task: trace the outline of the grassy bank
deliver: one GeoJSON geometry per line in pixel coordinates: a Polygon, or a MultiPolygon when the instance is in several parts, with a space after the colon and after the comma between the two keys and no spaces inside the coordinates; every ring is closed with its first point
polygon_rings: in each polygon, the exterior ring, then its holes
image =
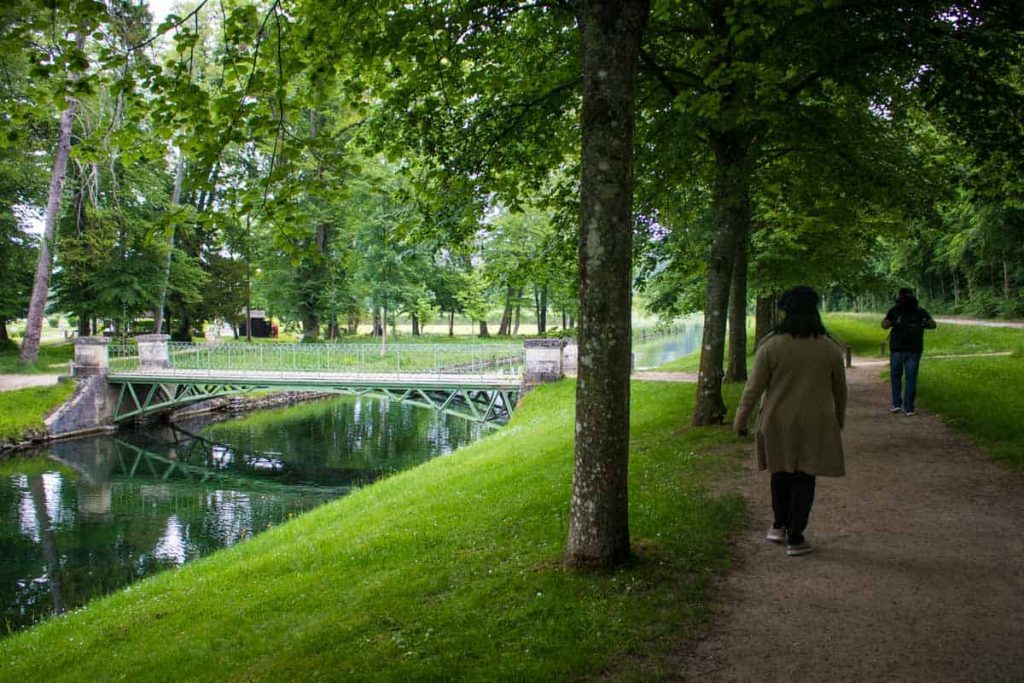
{"type": "MultiPolygon", "coordinates": [[[[1024,341],[1024,330],[960,325],[940,324],[937,329],[926,332],[925,351],[919,377],[918,404],[929,411],[940,415],[953,428],[972,437],[997,459],[1018,468],[1024,468],[1024,341]],[[960,356],[993,352],[1011,352],[1011,356],[981,356],[974,358],[938,358],[947,355],[960,356]]],[[[833,333],[854,345],[855,352],[877,356],[879,343],[887,333],[879,328],[880,316],[844,314],[827,316],[826,324],[833,333]]]]}
{"type": "Polygon", "coordinates": [[[609,573],[568,573],[558,563],[564,547],[572,465],[573,385],[565,382],[540,388],[527,399],[509,426],[464,449],[356,492],[244,543],[96,602],[85,609],[0,641],[0,680],[19,680],[396,680],[573,680],[608,672],[641,681],[658,675],[684,635],[696,633],[706,616],[705,590],[710,575],[727,567],[727,540],[744,515],[739,496],[711,494],[744,456],[745,446],[724,429],[686,430],[692,405],[693,385],[634,383],[630,474],[632,535],[638,558],[631,566],[609,573]]]}
{"type": "Polygon", "coordinates": [[[73,345],[65,343],[60,344],[48,344],[40,346],[37,361],[32,364],[24,365],[19,361],[20,347],[13,344],[0,349],[0,374],[56,374],[67,373],[68,363],[73,357],[73,345]]]}
{"type": "Polygon", "coordinates": [[[23,440],[32,432],[43,432],[45,428],[43,421],[44,417],[65,402],[71,395],[74,389],[74,382],[64,382],[51,386],[27,388],[13,391],[0,392],[0,442],[15,443],[23,440]]]}

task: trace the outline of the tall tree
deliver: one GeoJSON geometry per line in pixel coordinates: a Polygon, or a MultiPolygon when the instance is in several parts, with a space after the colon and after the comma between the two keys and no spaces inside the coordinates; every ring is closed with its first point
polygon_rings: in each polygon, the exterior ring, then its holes
{"type": "Polygon", "coordinates": [[[82,19],[80,25],[75,28],[73,49],[65,49],[62,54],[68,65],[67,81],[69,88],[64,97],[66,104],[61,115],[46,205],[43,217],[43,232],[39,247],[39,255],[30,298],[25,332],[20,357],[21,363],[33,363],[37,359],[53,261],[52,247],[54,243],[71,146],[71,138],[77,102],[74,86],[88,62],[83,51],[90,26],[87,19],[82,19]]]}
{"type": "Polygon", "coordinates": [[[628,519],[629,377],[631,366],[631,300],[633,160],[636,66],[650,7],[647,1],[583,0],[576,9],[581,33],[583,89],[581,120],[582,141],[580,191],[579,268],[580,285],[579,366],[577,383],[575,456],[566,563],[571,567],[610,566],[624,561],[630,554],[628,519]]]}

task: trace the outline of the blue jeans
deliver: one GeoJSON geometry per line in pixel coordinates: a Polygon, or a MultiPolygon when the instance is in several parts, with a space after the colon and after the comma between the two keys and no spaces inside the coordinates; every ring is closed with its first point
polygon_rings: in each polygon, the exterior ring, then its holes
{"type": "Polygon", "coordinates": [[[902,407],[905,412],[913,412],[916,393],[917,378],[922,352],[898,351],[890,352],[890,378],[892,394],[892,407],[897,408],[902,407]],[[902,383],[904,372],[906,376],[905,390],[902,383]]]}

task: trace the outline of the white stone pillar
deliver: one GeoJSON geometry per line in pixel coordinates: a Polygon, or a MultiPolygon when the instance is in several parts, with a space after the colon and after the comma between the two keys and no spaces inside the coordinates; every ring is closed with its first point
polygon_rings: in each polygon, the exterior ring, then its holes
{"type": "Polygon", "coordinates": [[[576,375],[578,368],[578,345],[576,339],[569,339],[563,350],[563,370],[566,375],[576,375]]]}
{"type": "Polygon", "coordinates": [[[161,334],[148,334],[136,336],[139,352],[139,369],[143,371],[150,369],[165,369],[170,366],[169,359],[168,341],[171,335],[161,334]]]}
{"type": "Polygon", "coordinates": [[[564,377],[563,358],[563,349],[566,341],[562,339],[529,339],[524,341],[525,359],[524,384],[533,384],[557,380],[564,377]]]}
{"type": "Polygon", "coordinates": [[[73,376],[77,378],[108,374],[108,351],[109,339],[102,337],[80,337],[73,340],[74,350],[74,361],[73,376]]]}

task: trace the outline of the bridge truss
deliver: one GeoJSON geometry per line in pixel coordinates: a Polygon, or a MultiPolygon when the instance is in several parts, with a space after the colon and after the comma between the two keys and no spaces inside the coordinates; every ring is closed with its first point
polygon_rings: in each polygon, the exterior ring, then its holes
{"type": "Polygon", "coordinates": [[[160,372],[111,374],[108,379],[117,391],[113,421],[122,422],[148,414],[166,411],[214,398],[260,390],[289,391],[314,391],[361,396],[368,395],[433,409],[474,421],[485,423],[507,421],[514,409],[520,390],[518,378],[453,375],[446,376],[438,375],[371,376],[367,375],[331,376],[320,373],[298,373],[294,376],[261,377],[259,373],[217,373],[210,371],[170,371],[160,372]]]}

